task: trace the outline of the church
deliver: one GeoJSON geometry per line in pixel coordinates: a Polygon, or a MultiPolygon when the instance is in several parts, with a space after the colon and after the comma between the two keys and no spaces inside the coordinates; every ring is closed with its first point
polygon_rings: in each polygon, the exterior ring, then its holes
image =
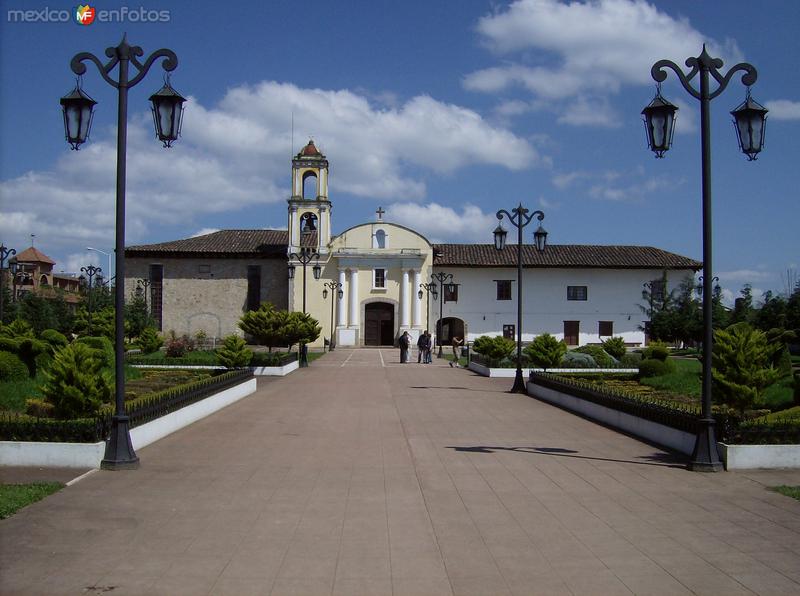
{"type": "MultiPolygon", "coordinates": [[[[482,335],[502,335],[516,339],[517,309],[517,245],[509,245],[498,251],[493,244],[434,244],[415,230],[386,220],[380,207],[372,220],[334,234],[328,184],[329,162],[311,140],[292,160],[292,194],[288,199],[288,229],[223,230],[193,238],[126,247],[126,291],[132,294],[139,288],[146,289],[146,299],[160,331],[194,335],[202,330],[210,339],[243,332],[236,326],[242,314],[266,301],[280,308],[310,313],[322,326],[321,336],[312,348],[332,341],[340,347],[391,346],[405,330],[415,339],[427,329],[446,344],[456,335],[471,341],[482,335]]],[[[548,244],[542,253],[532,244],[523,245],[523,342],[547,331],[571,346],[598,343],[611,336],[621,336],[629,346],[645,345],[647,322],[641,308],[643,286],[656,293],[667,292],[703,266],[698,261],[653,247],[548,244]]]]}

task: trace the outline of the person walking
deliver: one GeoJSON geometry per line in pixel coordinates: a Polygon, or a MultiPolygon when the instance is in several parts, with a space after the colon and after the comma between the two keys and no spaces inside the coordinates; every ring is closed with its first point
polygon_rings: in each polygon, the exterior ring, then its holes
{"type": "Polygon", "coordinates": [[[417,342],[418,352],[418,363],[427,363],[426,350],[427,340],[427,336],[428,332],[426,331],[420,335],[417,342]]]}
{"type": "Polygon", "coordinates": [[[424,357],[424,364],[431,364],[432,360],[432,349],[433,345],[432,340],[432,336],[430,332],[426,330],[425,332],[426,342],[426,347],[424,357]]]}
{"type": "Polygon", "coordinates": [[[399,338],[400,356],[400,363],[407,363],[408,359],[408,353],[410,346],[410,336],[406,330],[399,338]]]}
{"type": "Polygon", "coordinates": [[[457,368],[459,367],[460,348],[463,344],[465,340],[455,335],[452,339],[453,361],[450,362],[450,366],[457,368]]]}

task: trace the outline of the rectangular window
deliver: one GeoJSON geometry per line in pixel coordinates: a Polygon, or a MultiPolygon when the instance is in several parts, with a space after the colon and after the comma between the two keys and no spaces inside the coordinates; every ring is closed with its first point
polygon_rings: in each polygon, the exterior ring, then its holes
{"type": "Polygon", "coordinates": [[[599,331],[599,336],[604,337],[608,337],[613,336],[613,321],[598,321],[599,331]]]}
{"type": "Polygon", "coordinates": [[[665,299],[665,281],[663,278],[661,279],[652,280],[649,282],[650,296],[651,301],[658,304],[662,303],[665,299]]]}
{"type": "Polygon", "coordinates": [[[444,302],[458,302],[458,292],[459,284],[444,284],[444,302]]]}
{"type": "Polygon", "coordinates": [[[198,277],[202,279],[207,279],[211,277],[211,269],[210,265],[204,264],[200,264],[198,267],[198,277]]]}
{"type": "Polygon", "coordinates": [[[567,300],[572,301],[586,301],[588,298],[588,293],[587,286],[567,286],[567,300]]]}
{"type": "Polygon", "coordinates": [[[246,307],[248,311],[258,310],[261,302],[261,265],[247,265],[247,303],[246,307]]]}
{"type": "Polygon", "coordinates": [[[497,300],[511,300],[512,282],[511,280],[495,280],[497,285],[497,300]]]}
{"type": "Polygon", "coordinates": [[[374,269],[374,283],[373,288],[385,288],[386,270],[382,268],[374,269]]]}
{"type": "Polygon", "coordinates": [[[162,308],[163,280],[164,267],[160,264],[151,264],[149,267],[150,293],[150,312],[158,330],[162,332],[162,319],[163,315],[162,308]]]}
{"type": "Polygon", "coordinates": [[[575,346],[579,344],[579,321],[564,321],[564,339],[565,343],[569,346],[575,346]]]}
{"type": "Polygon", "coordinates": [[[503,325],[503,337],[510,339],[515,339],[515,331],[516,333],[515,325],[511,324],[512,325],[503,325]]]}

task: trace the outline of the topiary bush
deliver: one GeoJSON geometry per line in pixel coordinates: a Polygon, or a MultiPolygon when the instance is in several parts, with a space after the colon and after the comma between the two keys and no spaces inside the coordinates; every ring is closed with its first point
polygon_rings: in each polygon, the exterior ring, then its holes
{"type": "Polygon", "coordinates": [[[163,344],[163,340],[159,335],[156,329],[152,327],[146,327],[141,333],[138,339],[138,345],[142,352],[142,353],[147,354],[153,353],[159,350],[163,344]]]}
{"type": "Polygon", "coordinates": [[[27,336],[17,338],[17,348],[16,353],[28,368],[30,378],[35,378],[37,371],[37,359],[40,355],[47,354],[49,350],[48,344],[40,340],[27,336]]]}
{"type": "Polygon", "coordinates": [[[510,356],[516,347],[516,343],[513,340],[499,336],[492,337],[486,336],[479,336],[473,343],[472,347],[474,351],[484,356],[490,360],[501,360],[510,356]]]}
{"type": "Polygon", "coordinates": [[[623,338],[619,336],[615,337],[612,337],[602,342],[601,346],[605,352],[614,358],[618,360],[624,357],[628,351],[623,338]]]}
{"type": "Polygon", "coordinates": [[[571,350],[566,352],[562,360],[562,366],[565,368],[593,368],[597,367],[597,363],[591,355],[578,352],[574,350],[571,350]]]}
{"type": "Polygon", "coordinates": [[[29,377],[29,373],[28,368],[25,364],[16,354],[6,351],[0,351],[0,381],[8,381],[12,382],[23,381],[29,377]]]}
{"type": "Polygon", "coordinates": [[[559,366],[567,350],[567,346],[563,340],[558,340],[549,333],[544,333],[539,335],[528,345],[523,349],[523,353],[533,365],[544,368],[551,368],[559,366]]]}
{"type": "Polygon", "coordinates": [[[89,346],[85,343],[76,342],[56,352],[50,371],[45,372],[45,382],[41,389],[44,399],[53,405],[53,414],[56,418],[65,419],[88,417],[96,414],[104,402],[110,401],[112,391],[108,376],[103,370],[102,352],[89,346]]]}
{"type": "Polygon", "coordinates": [[[613,358],[600,346],[586,345],[572,350],[576,352],[590,355],[595,361],[597,365],[602,368],[607,367],[611,367],[618,362],[613,358]]]}
{"type": "Polygon", "coordinates": [[[50,353],[52,354],[69,344],[66,336],[54,329],[46,329],[40,333],[40,339],[46,343],[50,348],[50,353]]]}
{"type": "Polygon", "coordinates": [[[222,365],[228,368],[239,368],[247,366],[250,362],[253,356],[252,351],[248,349],[244,339],[235,335],[230,335],[224,339],[223,346],[216,351],[217,362],[222,365]]]}
{"type": "Polygon", "coordinates": [[[111,340],[104,336],[98,336],[94,337],[83,337],[76,339],[74,343],[84,344],[97,352],[96,357],[100,359],[101,363],[101,368],[109,369],[113,369],[115,365],[115,350],[111,340]]]}
{"type": "Polygon", "coordinates": [[[665,361],[669,355],[669,348],[662,342],[651,342],[643,351],[643,359],[647,360],[650,359],[655,359],[665,361]]]}
{"type": "Polygon", "coordinates": [[[674,363],[670,360],[663,360],[652,358],[642,360],[639,365],[639,377],[642,378],[660,376],[673,372],[675,369],[674,363]]]}
{"type": "Polygon", "coordinates": [[[638,352],[627,352],[620,360],[620,364],[623,366],[633,368],[637,368],[642,361],[643,357],[642,353],[638,352]]]}

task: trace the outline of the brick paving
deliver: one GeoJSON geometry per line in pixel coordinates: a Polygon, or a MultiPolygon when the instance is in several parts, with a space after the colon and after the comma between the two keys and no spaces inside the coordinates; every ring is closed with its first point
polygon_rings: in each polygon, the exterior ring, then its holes
{"type": "Polygon", "coordinates": [[[800,594],[800,503],[765,489],[767,485],[800,484],[800,473],[794,471],[704,474],[686,472],[683,459],[528,397],[506,393],[512,380],[482,378],[434,359],[433,365],[399,364],[398,350],[337,350],[313,362],[310,368],[280,379],[260,379],[257,393],[140,451],[141,469],[127,472],[97,472],[0,523],[0,594],[274,594],[408,595],[639,594],[800,594]]]}

